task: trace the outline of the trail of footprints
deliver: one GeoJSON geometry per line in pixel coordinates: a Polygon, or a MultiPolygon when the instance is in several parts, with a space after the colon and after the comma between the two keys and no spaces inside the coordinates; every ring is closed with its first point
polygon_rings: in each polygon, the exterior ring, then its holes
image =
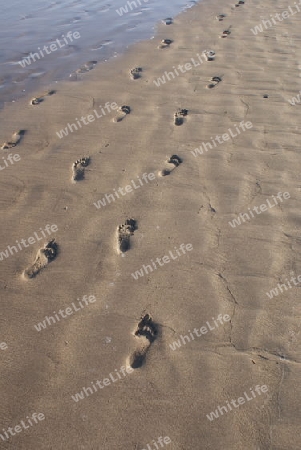
{"type": "MultiPolygon", "coordinates": [[[[133,335],[137,338],[137,347],[128,358],[128,363],[134,369],[139,368],[143,365],[148,350],[158,335],[158,328],[149,314],[145,314],[140,320],[133,335]]],[[[35,277],[51,262],[57,258],[59,246],[54,239],[45,244],[44,247],[39,249],[34,262],[27,267],[22,274],[25,279],[30,279],[35,277]]],[[[131,218],[126,220],[124,224],[118,226],[117,231],[117,252],[122,255],[130,249],[130,240],[137,228],[137,223],[135,219],[131,218]]],[[[85,169],[90,163],[90,156],[77,159],[72,165],[72,181],[75,182],[84,179],[85,169]]],[[[184,161],[177,155],[172,155],[166,162],[166,166],[158,174],[163,177],[169,175],[184,161]]],[[[2,145],[1,149],[9,149],[19,144],[26,130],[19,130],[12,135],[11,139],[2,145]]],[[[174,124],[178,126],[182,125],[188,113],[188,109],[178,109],[174,115],[174,124]]],[[[131,107],[124,105],[118,108],[117,116],[112,120],[115,122],[121,122],[131,111],[131,107]]],[[[89,71],[93,69],[98,61],[90,61],[75,71],[75,74],[81,74],[89,71]]],[[[56,91],[50,91],[40,96],[34,98],[29,102],[33,106],[39,105],[43,101],[46,96],[53,95],[56,91]]],[[[141,79],[142,67],[136,67],[130,70],[130,75],[133,80],[141,79]]],[[[212,89],[218,85],[222,80],[220,76],[216,76],[211,78],[207,88],[212,89]]],[[[204,50],[203,53],[206,57],[207,61],[213,61],[216,57],[214,50],[204,50]]],[[[168,48],[174,41],[170,39],[163,39],[157,48],[163,49],[168,48]]],[[[223,31],[220,37],[225,38],[231,34],[231,26],[223,31]]],[[[226,14],[220,14],[216,16],[217,21],[222,21],[226,18],[226,14]]],[[[166,25],[170,25],[174,22],[172,18],[168,18],[163,21],[166,25]]],[[[245,0],[239,0],[235,7],[245,4],[245,0]]]]}

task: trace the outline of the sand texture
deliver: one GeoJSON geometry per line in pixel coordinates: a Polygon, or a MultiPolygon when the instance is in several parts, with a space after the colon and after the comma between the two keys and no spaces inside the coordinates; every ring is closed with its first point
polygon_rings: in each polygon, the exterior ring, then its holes
{"type": "Polygon", "coordinates": [[[0,449],[35,450],[154,450],[165,448],[172,450],[300,450],[301,417],[300,356],[300,282],[271,298],[265,293],[301,274],[300,193],[301,102],[294,106],[288,101],[300,91],[301,59],[301,11],[254,36],[250,29],[291,5],[280,0],[248,0],[238,6],[228,0],[206,0],[165,24],[160,24],[154,39],[134,45],[124,55],[102,64],[87,64],[88,70],[79,74],[78,81],[57,84],[55,92],[37,93],[25,100],[6,105],[0,113],[1,162],[11,154],[21,157],[1,170],[1,218],[0,251],[36,235],[40,238],[2,258],[0,283],[1,295],[0,343],[5,342],[8,348],[0,349],[1,367],[0,434],[35,413],[44,413],[45,419],[0,442],[0,449]],[[158,87],[154,81],[183,64],[190,63],[192,58],[201,62],[158,87]],[[206,415],[246,394],[254,396],[211,421],[206,415]],[[267,199],[275,205],[232,228],[229,222],[266,203],[267,199]],[[234,136],[195,156],[192,151],[231,129],[234,136]],[[71,306],[71,314],[37,332],[35,325],[71,306]],[[59,139],[57,132],[89,114],[95,119],[59,139]],[[98,389],[95,381],[107,379],[114,373],[117,380],[98,389]],[[81,400],[72,399],[85,388],[95,389],[81,400]],[[98,119],[101,109],[114,103],[114,108],[98,119]],[[154,444],[160,436],[170,438],[170,444],[154,444]],[[257,394],[254,387],[266,385],[268,392],[257,394]],[[46,225],[57,226],[56,232],[44,232],[46,225]],[[84,303],[83,296],[94,296],[96,300],[84,303]],[[172,344],[180,339],[180,346],[173,351],[172,344]],[[251,123],[252,127],[241,129],[241,123],[251,123]],[[220,22],[215,16],[226,14],[220,22]]]}

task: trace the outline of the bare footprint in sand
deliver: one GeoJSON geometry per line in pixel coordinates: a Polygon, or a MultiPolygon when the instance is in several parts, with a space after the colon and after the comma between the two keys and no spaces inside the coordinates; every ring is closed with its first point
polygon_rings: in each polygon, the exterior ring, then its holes
{"type": "Polygon", "coordinates": [[[235,3],[235,7],[239,7],[240,5],[244,5],[245,3],[245,1],[243,0],[239,0],[239,1],[236,5],[235,3]]]}
{"type": "Polygon", "coordinates": [[[83,157],[83,158],[76,160],[72,165],[72,181],[75,182],[84,179],[84,176],[85,168],[89,165],[90,161],[90,157],[83,157]]]}
{"type": "Polygon", "coordinates": [[[220,14],[216,16],[216,19],[219,21],[223,21],[223,19],[227,16],[224,14],[220,14]]]}
{"type": "Polygon", "coordinates": [[[207,60],[208,61],[214,61],[215,57],[215,51],[211,50],[204,50],[203,53],[207,60]]]}
{"type": "Polygon", "coordinates": [[[180,157],[176,155],[172,155],[166,162],[167,165],[166,168],[165,168],[159,172],[159,176],[165,176],[170,175],[173,170],[180,165],[183,161],[180,157]]]}
{"type": "Polygon", "coordinates": [[[45,93],[38,97],[35,97],[31,99],[30,104],[31,105],[35,106],[43,102],[44,98],[44,97],[52,95],[56,93],[56,91],[54,90],[52,90],[45,93]]]}
{"type": "Polygon", "coordinates": [[[158,47],[160,49],[168,48],[173,42],[173,40],[168,39],[164,39],[164,41],[163,39],[158,47]]]}
{"type": "Polygon", "coordinates": [[[131,78],[134,80],[141,78],[141,76],[142,68],[138,67],[131,69],[130,74],[131,74],[131,78]]]}
{"type": "Polygon", "coordinates": [[[158,332],[156,324],[153,321],[149,314],[145,314],[141,319],[138,324],[137,328],[134,334],[139,340],[139,345],[137,349],[131,354],[128,360],[128,363],[132,369],[140,368],[143,364],[148,350],[153,341],[156,339],[158,332]]]}
{"type": "Polygon", "coordinates": [[[129,106],[122,105],[124,106],[122,106],[118,108],[118,112],[117,116],[112,120],[115,122],[119,122],[123,120],[129,113],[130,115],[131,109],[129,106]]]}
{"type": "Polygon", "coordinates": [[[229,29],[223,31],[222,35],[219,37],[223,38],[227,38],[231,33],[230,28],[232,27],[227,28],[229,29]]]}
{"type": "Polygon", "coordinates": [[[129,250],[130,246],[130,237],[135,233],[133,232],[137,229],[137,225],[136,220],[132,219],[127,219],[124,224],[120,225],[117,230],[117,249],[118,253],[122,254],[129,250]]]}
{"type": "Polygon", "coordinates": [[[180,109],[182,108],[178,109],[174,115],[174,121],[175,125],[179,126],[183,124],[184,122],[184,116],[185,118],[188,114],[188,110],[186,109],[180,109]]]}
{"type": "Polygon", "coordinates": [[[92,70],[96,66],[97,62],[98,61],[89,61],[86,63],[78,69],[73,72],[69,75],[69,79],[72,81],[76,81],[78,79],[78,75],[83,74],[92,70]]]}
{"type": "Polygon", "coordinates": [[[13,134],[11,140],[7,142],[4,143],[1,147],[2,151],[4,149],[8,149],[16,146],[20,141],[25,133],[25,130],[19,130],[13,134]]]}
{"type": "Polygon", "coordinates": [[[218,85],[222,80],[222,78],[217,76],[210,78],[211,83],[207,85],[208,90],[209,89],[212,89],[218,85]]]}
{"type": "Polygon", "coordinates": [[[163,20],[163,23],[167,24],[165,25],[169,25],[173,24],[173,19],[171,18],[167,18],[163,20]]]}
{"type": "Polygon", "coordinates": [[[45,244],[44,248],[38,250],[36,258],[33,264],[28,267],[28,268],[24,270],[23,275],[25,279],[33,278],[44,268],[52,261],[56,258],[58,251],[58,246],[54,239],[45,244]]]}

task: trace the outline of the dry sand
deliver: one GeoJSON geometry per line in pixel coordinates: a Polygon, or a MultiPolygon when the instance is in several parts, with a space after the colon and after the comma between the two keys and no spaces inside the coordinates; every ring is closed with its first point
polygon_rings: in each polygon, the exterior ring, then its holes
{"type": "Polygon", "coordinates": [[[163,447],[175,450],[300,450],[300,291],[297,285],[270,300],[265,293],[294,274],[301,275],[300,238],[300,105],[293,106],[287,101],[299,92],[301,61],[300,35],[301,13],[292,16],[256,36],[249,30],[271,14],[281,13],[291,3],[275,0],[248,0],[237,8],[228,0],[207,0],[174,19],[173,25],[160,25],[154,39],[134,46],[124,55],[94,68],[77,82],[57,85],[57,92],[33,107],[28,100],[7,105],[0,113],[0,135],[3,142],[18,142],[14,148],[1,150],[1,156],[18,153],[21,159],[1,170],[1,223],[0,250],[40,233],[48,223],[59,230],[1,261],[1,341],[8,345],[1,351],[1,399],[0,430],[17,425],[35,412],[44,414],[46,419],[0,443],[1,449],[155,450],[154,440],[167,435],[172,442],[163,447]],[[131,106],[131,113],[115,124],[116,110],[61,139],[55,133],[82,116],[90,115],[108,102],[131,106]],[[206,50],[215,50],[215,61],[205,62],[157,88],[153,81],[206,50]],[[196,157],[190,152],[212,137],[225,133],[243,121],[252,123],[254,127],[196,157]],[[156,178],[98,210],[93,203],[144,174],[154,173],[156,178]],[[228,222],[255,206],[260,206],[280,192],[289,192],[290,198],[232,229],[228,222]],[[77,304],[84,295],[96,297],[96,301],[39,332],[33,326],[55,312],[77,304]],[[267,385],[268,391],[211,421],[206,416],[218,407],[251,393],[257,385],[267,385]],[[75,403],[72,396],[118,370],[120,379],[75,403]],[[137,280],[130,274],[152,261],[169,254],[182,255],[137,280]],[[207,323],[214,329],[173,351],[169,344],[207,323]],[[189,110],[181,126],[174,125],[174,113],[179,107],[189,110]],[[219,314],[231,316],[230,322],[211,326],[219,314]],[[128,72],[135,67],[143,68],[140,79],[132,80],[128,72]],[[223,80],[212,89],[205,88],[214,75],[223,80]],[[121,376],[121,368],[131,362],[139,366],[121,376]],[[167,48],[157,49],[162,38],[175,41],[167,48]],[[180,244],[192,244],[193,250],[177,254],[180,244]],[[183,161],[177,166],[165,162],[174,154],[183,161]],[[120,253],[118,236],[122,235],[124,250],[129,240],[131,248],[120,253]],[[54,237],[57,250],[43,247],[54,237]],[[231,35],[221,40],[221,33],[230,26],[231,35]],[[169,176],[159,176],[160,171],[174,167],[169,176]],[[214,18],[219,12],[228,15],[222,22],[214,18]],[[24,130],[18,137],[13,133],[24,130]]]}

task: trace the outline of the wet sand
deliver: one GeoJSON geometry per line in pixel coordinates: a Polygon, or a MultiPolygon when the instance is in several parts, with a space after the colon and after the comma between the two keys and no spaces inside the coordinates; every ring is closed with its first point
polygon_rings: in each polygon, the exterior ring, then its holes
{"type": "Polygon", "coordinates": [[[135,450],[165,448],[176,450],[299,450],[300,425],[300,299],[298,285],[292,284],[271,299],[266,293],[301,273],[299,227],[299,176],[300,106],[288,103],[300,90],[300,12],[255,36],[251,30],[263,20],[288,8],[279,1],[247,1],[237,7],[227,0],[206,0],[166,25],[161,24],[155,39],[137,44],[122,56],[94,67],[78,83],[58,83],[56,93],[36,92],[35,97],[44,100],[33,106],[30,98],[7,106],[0,113],[1,154],[7,162],[0,175],[2,223],[0,239],[1,264],[1,342],[8,346],[1,350],[1,395],[0,431],[16,426],[36,412],[46,416],[6,439],[0,437],[1,449],[40,449],[135,450]],[[153,81],[176,69],[180,73],[159,87],[153,81]],[[215,51],[214,60],[206,61],[203,50],[215,51]],[[208,151],[194,153],[197,148],[209,142],[208,151]],[[135,81],[129,72],[134,68],[141,68],[135,81]],[[189,63],[194,66],[184,72],[176,67],[189,63]],[[170,443],[159,444],[158,437],[169,437],[170,443]],[[174,41],[161,49],[163,39],[174,41]],[[67,127],[66,136],[59,138],[58,133],[67,127]],[[221,22],[215,17],[222,13],[227,15],[221,22]],[[35,326],[45,320],[40,332],[35,326]],[[225,30],[231,31],[225,38],[220,38],[225,30]]]}

